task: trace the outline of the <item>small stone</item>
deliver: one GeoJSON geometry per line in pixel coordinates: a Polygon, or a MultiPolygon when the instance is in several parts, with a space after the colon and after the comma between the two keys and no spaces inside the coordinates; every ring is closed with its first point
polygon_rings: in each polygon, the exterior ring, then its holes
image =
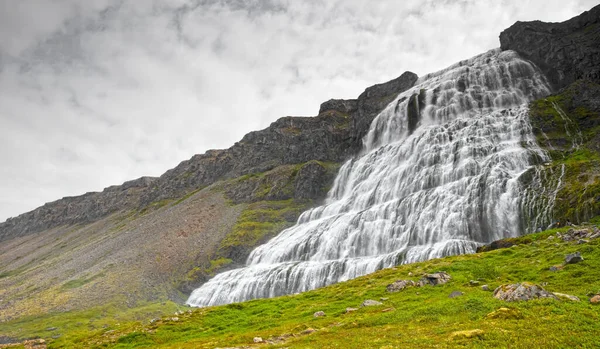
{"type": "Polygon", "coordinates": [[[485,332],[479,329],[473,329],[475,330],[458,331],[454,332],[450,335],[450,339],[454,340],[463,339],[468,339],[476,337],[481,337],[484,333],[485,332]]]}
{"type": "Polygon", "coordinates": [[[471,286],[476,286],[480,284],[480,282],[476,280],[470,280],[469,282],[471,286]]]}
{"type": "Polygon", "coordinates": [[[254,337],[253,341],[255,342],[253,343],[262,343],[265,341],[260,337],[254,337]]]}
{"type": "Polygon", "coordinates": [[[447,297],[452,298],[454,298],[459,297],[463,295],[463,293],[459,291],[454,291],[447,297]]]}
{"type": "Polygon", "coordinates": [[[411,280],[398,280],[393,283],[386,286],[387,292],[394,293],[394,292],[398,292],[408,287],[412,287],[417,285],[416,284],[415,282],[411,280]]]}
{"type": "Polygon", "coordinates": [[[380,302],[379,301],[371,300],[365,300],[361,305],[361,307],[374,306],[378,306],[384,304],[380,302]]]}
{"type": "Polygon", "coordinates": [[[160,320],[159,318],[154,318],[150,320],[149,323],[152,324],[160,320]]]}
{"type": "Polygon", "coordinates": [[[590,303],[595,304],[599,304],[600,302],[600,294],[596,294],[598,295],[594,295],[590,300],[590,303]]]}
{"type": "Polygon", "coordinates": [[[413,276],[413,274],[414,273],[410,272],[409,271],[408,276],[413,276]]]}
{"type": "Polygon", "coordinates": [[[347,309],[346,307],[346,313],[354,312],[355,311],[359,309],[355,308],[348,307],[347,309]]]}
{"type": "Polygon", "coordinates": [[[179,318],[177,317],[171,317],[171,321],[179,321],[179,318]]]}
{"type": "Polygon", "coordinates": [[[481,285],[481,289],[484,291],[489,291],[490,289],[488,285],[487,284],[482,286],[481,285]]]}
{"type": "Polygon", "coordinates": [[[574,264],[583,261],[583,257],[581,255],[578,251],[571,254],[568,254],[565,259],[565,264],[574,264]]]}
{"type": "Polygon", "coordinates": [[[486,315],[487,320],[488,319],[521,319],[524,317],[523,316],[519,310],[502,307],[502,308],[497,309],[497,310],[486,315]]]}
{"type": "Polygon", "coordinates": [[[50,327],[46,328],[46,331],[53,331],[57,330],[57,327],[50,327]]]}
{"type": "Polygon", "coordinates": [[[583,239],[579,239],[577,242],[577,244],[584,244],[590,242],[587,240],[583,239]]]}
{"type": "Polygon", "coordinates": [[[580,302],[580,300],[578,297],[571,295],[560,293],[554,292],[553,294],[562,300],[567,300],[571,301],[580,302]]]}
{"type": "Polygon", "coordinates": [[[396,310],[393,308],[386,308],[381,311],[382,312],[390,312],[396,310]]]}
{"type": "Polygon", "coordinates": [[[549,270],[554,272],[559,271],[563,269],[563,266],[561,265],[557,265],[555,266],[551,266],[549,269],[549,270]]]}
{"type": "Polygon", "coordinates": [[[390,298],[385,297],[381,297],[380,300],[382,301],[386,301],[390,298]]]}
{"type": "Polygon", "coordinates": [[[322,311],[318,311],[314,313],[314,316],[315,318],[324,316],[326,315],[325,312],[322,311]]]}
{"type": "Polygon", "coordinates": [[[59,334],[57,334],[50,337],[53,339],[57,339],[61,337],[61,335],[59,334]]]}
{"type": "Polygon", "coordinates": [[[309,329],[306,329],[300,332],[300,334],[306,335],[309,334],[316,332],[316,330],[312,328],[307,328],[309,329]]]}

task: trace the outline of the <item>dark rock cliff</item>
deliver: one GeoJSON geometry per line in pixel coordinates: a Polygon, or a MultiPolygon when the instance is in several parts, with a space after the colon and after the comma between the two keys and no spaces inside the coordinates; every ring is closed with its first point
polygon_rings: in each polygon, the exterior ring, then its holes
{"type": "MultiPolygon", "coordinates": [[[[158,178],[145,177],[116,186],[110,187],[101,192],[88,193],[80,196],[60,199],[0,224],[0,241],[64,225],[83,224],[90,223],[117,211],[144,208],[165,200],[179,198],[194,190],[210,185],[220,180],[230,179],[249,174],[262,173],[283,165],[300,164],[314,160],[332,163],[340,162],[354,155],[361,149],[362,138],[366,133],[373,118],[398,94],[413,86],[418,78],[414,73],[406,72],[396,79],[367,88],[356,100],[331,100],[322,104],[317,117],[284,117],[274,122],[266,129],[249,133],[227,150],[210,150],[181,163],[158,178]]],[[[317,199],[327,178],[323,169],[316,162],[302,168],[294,179],[297,187],[291,197],[317,199]]],[[[244,202],[243,194],[253,192],[241,189],[232,196],[235,201],[244,202]]],[[[289,193],[282,195],[273,191],[273,197],[290,197],[289,193]]]]}
{"type": "Polygon", "coordinates": [[[600,4],[576,17],[561,23],[547,23],[539,21],[523,22],[517,22],[500,34],[501,50],[514,50],[540,67],[556,90],[563,88],[580,79],[587,79],[600,83],[600,4]]]}

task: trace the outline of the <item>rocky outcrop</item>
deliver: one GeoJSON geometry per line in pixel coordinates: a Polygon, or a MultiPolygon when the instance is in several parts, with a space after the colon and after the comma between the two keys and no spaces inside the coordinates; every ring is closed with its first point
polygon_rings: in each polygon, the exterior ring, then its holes
{"type": "MultiPolygon", "coordinates": [[[[181,163],[158,178],[145,177],[116,186],[110,187],[101,192],[88,193],[81,196],[64,198],[41,207],[0,224],[0,241],[64,225],[85,224],[96,221],[116,211],[146,208],[166,200],[180,198],[193,191],[221,180],[231,179],[250,174],[264,173],[284,165],[305,164],[294,177],[292,197],[304,199],[317,199],[324,195],[322,190],[331,179],[331,174],[313,160],[332,163],[338,163],[354,155],[361,149],[363,137],[366,133],[373,118],[398,94],[413,86],[417,79],[415,74],[407,72],[396,79],[367,88],[356,100],[331,100],[322,104],[318,117],[284,117],[274,122],[266,129],[249,133],[227,150],[210,150],[181,163]]],[[[254,201],[249,197],[242,196],[254,191],[240,190],[241,196],[234,196],[236,201],[254,201]]],[[[271,196],[274,200],[288,197],[290,193],[282,193],[274,190],[271,196]]]]}
{"type": "Polygon", "coordinates": [[[579,79],[587,79],[600,83],[600,5],[567,21],[560,23],[547,23],[539,21],[523,22],[517,22],[500,34],[501,50],[515,50],[524,57],[532,61],[541,68],[555,89],[561,89],[579,79]]]}
{"type": "Polygon", "coordinates": [[[14,218],[10,218],[0,225],[0,241],[7,240],[13,237],[44,230],[64,225],[84,224],[96,221],[110,214],[121,210],[139,207],[141,195],[155,182],[156,178],[150,177],[143,177],[138,179],[126,182],[120,186],[113,186],[106,188],[101,192],[93,192],[74,197],[66,197],[44,205],[34,210],[14,218]]]}

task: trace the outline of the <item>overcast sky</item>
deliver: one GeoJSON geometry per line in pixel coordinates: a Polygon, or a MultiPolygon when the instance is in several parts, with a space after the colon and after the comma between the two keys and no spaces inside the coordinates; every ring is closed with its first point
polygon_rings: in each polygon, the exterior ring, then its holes
{"type": "Polygon", "coordinates": [[[157,176],[195,154],[214,148],[227,148],[249,131],[265,128],[279,117],[289,115],[313,116],[317,113],[320,103],[331,98],[355,98],[368,86],[394,78],[407,70],[423,75],[498,46],[499,32],[519,20],[564,21],[592,7],[599,1],[529,0],[426,1],[325,0],[318,1],[282,0],[167,0],[163,1],[83,0],[0,0],[0,221],[62,197],[83,194],[145,175],[157,176]]]}

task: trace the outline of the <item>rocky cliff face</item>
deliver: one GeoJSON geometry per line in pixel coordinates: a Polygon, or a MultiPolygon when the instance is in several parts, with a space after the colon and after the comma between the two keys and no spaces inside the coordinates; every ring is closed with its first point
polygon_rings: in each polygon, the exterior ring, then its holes
{"type": "MultiPolygon", "coordinates": [[[[362,139],[374,117],[398,94],[411,87],[418,78],[414,73],[406,72],[394,80],[367,88],[356,100],[333,100],[323,103],[317,117],[286,117],[279,119],[263,130],[249,133],[232,147],[225,150],[211,150],[184,161],[158,178],[145,177],[116,186],[110,187],[99,193],[89,193],[76,197],[68,197],[48,204],[0,224],[0,241],[64,225],[83,224],[91,223],[112,213],[123,210],[141,209],[159,204],[165,200],[180,198],[190,192],[224,179],[230,179],[249,174],[262,173],[283,165],[304,163],[314,160],[329,162],[340,162],[356,154],[361,149],[362,139]]],[[[294,179],[299,190],[291,196],[315,199],[322,194],[322,187],[327,178],[323,177],[325,172],[313,163],[311,168],[302,169],[294,179]]],[[[239,201],[253,201],[251,197],[246,198],[238,196],[234,198],[239,201]]]]}
{"type": "Polygon", "coordinates": [[[589,11],[562,23],[547,23],[539,21],[525,22],[517,22],[509,28],[503,31],[500,35],[501,49],[506,50],[514,50],[540,67],[556,90],[563,88],[580,79],[587,79],[599,83],[600,79],[600,4],[589,11]]]}
{"type": "Polygon", "coordinates": [[[105,189],[101,192],[93,192],[74,197],[66,197],[44,205],[34,210],[8,220],[0,225],[0,241],[7,240],[11,238],[64,225],[84,224],[93,222],[114,212],[139,206],[142,193],[149,188],[156,179],[152,177],[143,177],[138,179],[126,182],[119,186],[112,186],[105,189]]]}

